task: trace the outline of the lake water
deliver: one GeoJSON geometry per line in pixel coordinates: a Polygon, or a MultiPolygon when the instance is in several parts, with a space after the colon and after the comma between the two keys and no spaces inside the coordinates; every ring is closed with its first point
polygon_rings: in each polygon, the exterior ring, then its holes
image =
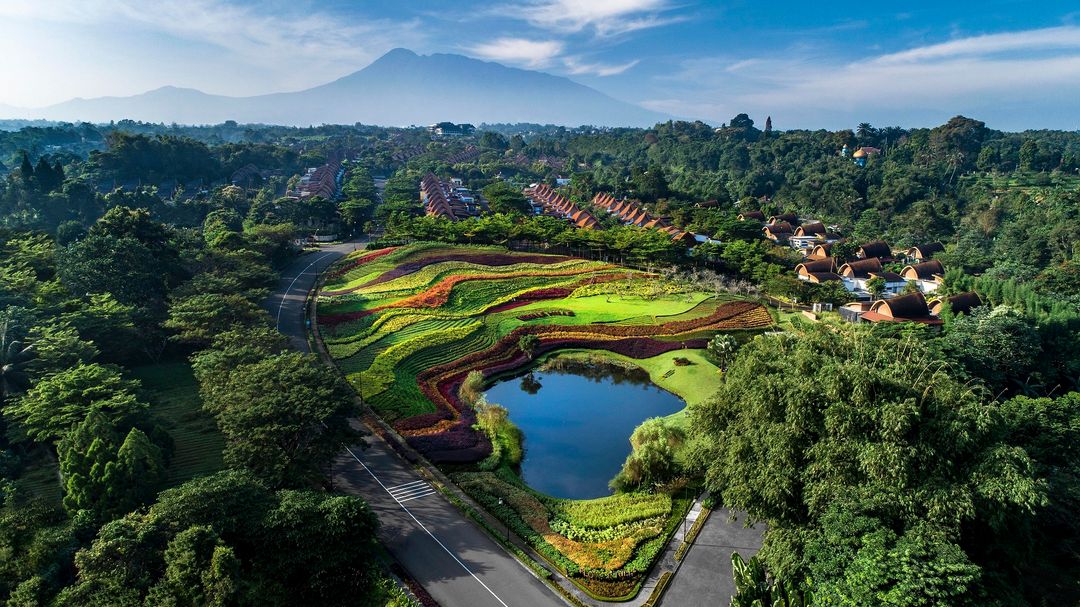
{"type": "Polygon", "coordinates": [[[609,495],[608,483],[619,471],[631,448],[629,440],[634,429],[644,420],[677,412],[685,406],[682,400],[644,380],[606,373],[589,373],[595,377],[561,371],[539,371],[527,376],[502,382],[491,387],[486,393],[489,402],[500,404],[508,409],[510,419],[523,431],[525,452],[521,473],[526,483],[538,491],[560,498],[586,499],[609,495]]]}

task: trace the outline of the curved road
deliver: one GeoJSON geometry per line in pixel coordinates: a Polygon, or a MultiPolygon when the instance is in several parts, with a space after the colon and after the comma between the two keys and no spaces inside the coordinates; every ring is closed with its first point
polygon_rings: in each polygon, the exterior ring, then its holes
{"type": "MultiPolygon", "coordinates": [[[[525,607],[566,606],[565,602],[475,525],[424,480],[380,438],[368,435],[365,444],[346,448],[333,464],[334,485],[346,493],[363,497],[380,520],[379,540],[442,607],[525,607]]],[[[280,331],[286,335],[295,349],[309,352],[304,304],[320,272],[363,243],[346,243],[323,247],[319,251],[302,255],[284,270],[276,290],[265,302],[280,331]]]]}

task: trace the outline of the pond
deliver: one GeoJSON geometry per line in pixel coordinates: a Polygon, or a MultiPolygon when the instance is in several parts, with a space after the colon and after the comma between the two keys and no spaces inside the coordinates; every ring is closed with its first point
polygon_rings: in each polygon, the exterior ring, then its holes
{"type": "Polygon", "coordinates": [[[486,392],[488,401],[507,407],[510,419],[523,431],[525,455],[520,468],[524,481],[535,490],[560,498],[587,499],[610,495],[608,483],[618,472],[631,450],[629,439],[635,428],[647,418],[669,415],[682,409],[686,404],[676,396],[653,385],[642,375],[624,373],[615,370],[593,371],[575,369],[555,371],[536,371],[528,375],[496,384],[486,392]]]}

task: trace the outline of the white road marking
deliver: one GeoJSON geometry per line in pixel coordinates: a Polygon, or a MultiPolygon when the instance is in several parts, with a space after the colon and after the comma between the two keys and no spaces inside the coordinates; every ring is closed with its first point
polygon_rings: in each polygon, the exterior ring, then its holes
{"type": "Polygon", "coordinates": [[[433,489],[424,493],[401,499],[395,498],[399,504],[416,499],[424,498],[437,492],[433,489]]]}
{"type": "Polygon", "coordinates": [[[392,496],[398,499],[403,498],[410,497],[417,494],[428,492],[433,490],[433,488],[429,486],[422,486],[410,490],[398,492],[389,492],[392,496]]]}
{"type": "MultiPolygon", "coordinates": [[[[400,506],[414,521],[425,532],[472,577],[479,583],[504,607],[510,607],[478,577],[422,523],[415,516],[404,504],[398,502],[400,506]]],[[[381,487],[389,493],[391,493],[382,482],[356,455],[351,448],[346,447],[346,451],[358,462],[381,487]]]]}
{"type": "Polygon", "coordinates": [[[427,482],[422,479],[416,480],[412,482],[399,485],[393,487],[389,487],[387,490],[391,492],[395,491],[411,486],[420,484],[424,484],[427,482]]]}
{"type": "Polygon", "coordinates": [[[332,251],[331,253],[327,253],[314,261],[302,270],[292,281],[286,291],[282,294],[282,298],[276,318],[276,329],[280,330],[280,320],[283,307],[286,300],[297,280],[307,272],[315,264],[329,256],[334,254],[332,251]]]}

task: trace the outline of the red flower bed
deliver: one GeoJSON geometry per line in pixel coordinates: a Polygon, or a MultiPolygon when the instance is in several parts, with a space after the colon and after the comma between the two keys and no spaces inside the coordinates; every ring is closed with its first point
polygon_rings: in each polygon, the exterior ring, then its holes
{"type": "Polygon", "coordinates": [[[374,313],[376,309],[365,310],[338,314],[332,314],[319,317],[319,324],[325,326],[333,326],[365,317],[374,313]]]}
{"type": "Polygon", "coordinates": [[[397,249],[399,247],[390,247],[381,249],[368,253],[350,261],[344,265],[337,268],[332,271],[327,273],[327,278],[338,278],[355,268],[370,262],[386,255],[397,249]]]}

